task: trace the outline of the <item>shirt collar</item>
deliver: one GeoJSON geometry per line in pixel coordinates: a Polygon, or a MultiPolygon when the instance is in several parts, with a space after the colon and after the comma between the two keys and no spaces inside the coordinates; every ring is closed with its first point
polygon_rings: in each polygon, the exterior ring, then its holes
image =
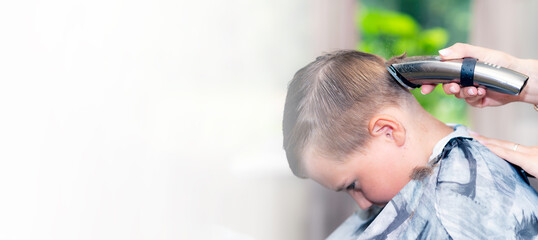
{"type": "Polygon", "coordinates": [[[460,124],[447,124],[447,126],[451,127],[455,130],[443,138],[439,141],[437,143],[434,147],[431,155],[429,158],[429,162],[430,162],[435,159],[439,155],[440,155],[445,146],[450,140],[454,138],[461,137],[471,138],[469,131],[466,127],[460,124]]]}

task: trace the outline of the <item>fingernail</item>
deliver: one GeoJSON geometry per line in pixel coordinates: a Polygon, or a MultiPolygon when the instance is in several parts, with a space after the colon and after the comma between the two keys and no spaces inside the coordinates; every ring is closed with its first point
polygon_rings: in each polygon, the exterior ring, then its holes
{"type": "Polygon", "coordinates": [[[455,87],[453,86],[452,86],[448,89],[453,93],[457,93],[457,91],[455,87]]]}
{"type": "Polygon", "coordinates": [[[420,91],[422,95],[426,95],[426,93],[424,93],[422,87],[420,91]]]}
{"type": "Polygon", "coordinates": [[[475,93],[474,89],[470,88],[471,89],[467,89],[469,90],[467,91],[469,95],[475,95],[475,93]]]}
{"type": "Polygon", "coordinates": [[[478,89],[478,95],[481,95],[479,96],[484,95],[484,90],[480,89],[478,89]]]}
{"type": "Polygon", "coordinates": [[[450,55],[452,51],[450,49],[446,48],[438,51],[441,56],[446,56],[450,55]]]}

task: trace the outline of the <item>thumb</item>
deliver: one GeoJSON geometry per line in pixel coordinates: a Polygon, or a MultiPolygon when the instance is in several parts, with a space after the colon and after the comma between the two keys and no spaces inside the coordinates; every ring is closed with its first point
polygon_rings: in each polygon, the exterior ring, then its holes
{"type": "Polygon", "coordinates": [[[457,43],[447,48],[440,50],[439,51],[439,55],[440,55],[442,59],[453,59],[467,57],[472,57],[480,59],[484,59],[488,54],[488,53],[491,54],[492,50],[463,43],[457,43]]]}

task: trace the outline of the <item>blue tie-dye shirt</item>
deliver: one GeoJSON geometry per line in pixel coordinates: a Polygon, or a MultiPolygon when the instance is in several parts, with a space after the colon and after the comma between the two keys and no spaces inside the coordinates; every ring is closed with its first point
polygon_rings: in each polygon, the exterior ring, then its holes
{"type": "Polygon", "coordinates": [[[361,218],[359,212],[355,213],[333,232],[327,239],[493,239],[538,239],[538,193],[528,185],[511,165],[491,152],[487,148],[470,137],[466,128],[458,125],[453,132],[441,140],[435,147],[428,163],[433,169],[433,173],[422,180],[412,180],[382,209],[369,218],[361,218]]]}

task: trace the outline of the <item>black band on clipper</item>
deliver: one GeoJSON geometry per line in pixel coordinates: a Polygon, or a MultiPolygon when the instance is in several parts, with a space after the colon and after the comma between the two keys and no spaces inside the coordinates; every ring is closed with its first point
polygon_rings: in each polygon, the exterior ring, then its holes
{"type": "Polygon", "coordinates": [[[465,57],[467,58],[463,58],[463,59],[460,76],[460,85],[464,87],[470,86],[474,86],[474,80],[473,82],[474,76],[474,72],[477,59],[469,57],[465,57]]]}

